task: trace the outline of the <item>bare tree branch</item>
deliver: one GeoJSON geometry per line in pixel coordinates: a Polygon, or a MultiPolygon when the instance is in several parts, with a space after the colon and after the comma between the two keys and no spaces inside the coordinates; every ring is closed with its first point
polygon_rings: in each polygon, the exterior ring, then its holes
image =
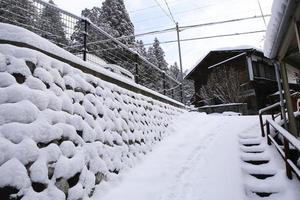
{"type": "Polygon", "coordinates": [[[203,100],[216,99],[223,103],[236,103],[243,102],[244,98],[240,96],[241,91],[240,82],[240,73],[236,70],[232,68],[224,66],[216,68],[214,71],[213,70],[210,74],[206,85],[202,86],[198,92],[199,95],[203,100]]]}

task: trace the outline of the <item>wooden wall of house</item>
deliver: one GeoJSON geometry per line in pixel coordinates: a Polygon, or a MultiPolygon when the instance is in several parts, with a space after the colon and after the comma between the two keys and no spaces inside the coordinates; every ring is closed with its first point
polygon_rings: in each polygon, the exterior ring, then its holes
{"type": "MultiPolygon", "coordinates": [[[[245,97],[244,101],[240,103],[247,103],[248,107],[249,114],[257,114],[258,110],[270,104],[270,103],[267,97],[278,90],[275,75],[272,64],[267,58],[263,58],[263,54],[252,54],[252,59],[251,66],[248,66],[247,58],[246,55],[225,63],[225,64],[208,69],[208,67],[225,60],[238,54],[234,54],[214,53],[213,55],[209,56],[202,62],[200,67],[198,67],[197,73],[194,73],[193,77],[196,93],[204,85],[207,83],[208,78],[210,74],[217,70],[221,67],[233,68],[239,72],[239,81],[243,88],[243,94],[245,97]],[[252,65],[254,67],[253,71],[254,79],[250,81],[249,69],[252,65]]],[[[197,102],[201,100],[200,97],[196,97],[197,102]]],[[[199,104],[195,106],[201,106],[204,104],[199,104]]]]}
{"type": "MultiPolygon", "coordinates": [[[[200,91],[198,90],[202,87],[201,86],[206,84],[209,76],[211,73],[221,67],[233,68],[239,72],[240,76],[240,83],[245,83],[249,81],[249,77],[246,58],[247,57],[243,56],[239,58],[232,61],[226,62],[228,63],[218,66],[217,66],[211,69],[208,69],[208,67],[216,63],[217,62],[213,60],[221,60],[219,59],[207,59],[205,62],[206,65],[203,64],[203,66],[193,77],[195,89],[195,91],[200,91]]],[[[223,57],[223,60],[226,60],[227,58],[228,57],[223,57]]]]}

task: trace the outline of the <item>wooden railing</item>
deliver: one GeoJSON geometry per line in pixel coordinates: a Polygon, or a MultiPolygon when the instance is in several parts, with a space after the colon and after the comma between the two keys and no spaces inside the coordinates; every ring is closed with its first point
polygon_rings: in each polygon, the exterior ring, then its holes
{"type": "Polygon", "coordinates": [[[273,120],[274,120],[279,116],[281,116],[281,120],[283,117],[281,113],[276,113],[274,112],[275,108],[281,107],[280,106],[280,102],[278,102],[276,103],[271,105],[260,110],[259,111],[259,116],[261,131],[263,137],[265,137],[265,135],[264,126],[266,125],[263,121],[263,114],[267,114],[267,113],[271,115],[273,120]]]}
{"type": "MultiPolygon", "coordinates": [[[[288,123],[288,120],[286,116],[286,109],[284,110],[284,114],[276,112],[280,106],[280,102],[274,104],[260,110],[259,111],[259,117],[261,129],[262,136],[265,137],[267,134],[267,141],[269,146],[273,143],[275,147],[278,151],[284,160],[285,161],[287,178],[292,179],[292,172],[293,170],[299,179],[300,179],[300,171],[296,164],[293,162],[291,149],[293,149],[294,153],[296,153],[296,158],[299,159],[300,143],[300,141],[296,138],[289,132],[278,124],[275,120],[278,116],[281,116],[281,121],[283,118],[287,121],[284,123],[288,123]],[[278,143],[272,135],[271,133],[271,129],[272,128],[274,133],[281,135],[283,138],[283,146],[278,144],[278,143]],[[265,124],[263,121],[263,114],[267,114],[271,115],[272,118],[267,118],[265,124]],[[265,133],[265,125],[266,127],[266,134],[265,133]]],[[[295,162],[297,162],[296,159],[295,162]]]]}
{"type": "MultiPolygon", "coordinates": [[[[269,118],[266,119],[266,123],[267,141],[270,146],[272,142],[276,148],[285,161],[287,178],[292,179],[292,170],[300,180],[300,171],[296,164],[292,161],[291,156],[291,150],[290,146],[291,144],[296,151],[298,156],[300,151],[300,141],[290,133],[279,125],[273,120],[269,118]],[[271,134],[270,127],[271,127],[279,134],[283,137],[283,143],[284,143],[283,147],[278,144],[271,134]]],[[[299,155],[298,157],[299,160],[299,155]]]]}

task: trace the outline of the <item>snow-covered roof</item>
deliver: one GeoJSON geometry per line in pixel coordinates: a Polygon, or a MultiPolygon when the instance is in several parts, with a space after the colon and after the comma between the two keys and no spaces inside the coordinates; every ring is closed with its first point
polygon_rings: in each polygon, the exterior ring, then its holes
{"type": "Polygon", "coordinates": [[[272,9],[271,14],[272,12],[271,18],[268,25],[264,45],[264,55],[269,58],[271,58],[271,59],[275,57],[276,45],[280,42],[279,40],[281,39],[280,36],[281,31],[287,31],[287,29],[282,27],[283,25],[287,26],[287,23],[283,23],[285,17],[287,16],[289,7],[288,4],[290,5],[295,1],[293,0],[274,0],[273,2],[272,9]]]}
{"type": "Polygon", "coordinates": [[[246,45],[238,45],[240,46],[226,47],[216,48],[216,49],[209,51],[202,56],[194,65],[195,66],[191,67],[184,78],[185,79],[191,75],[192,73],[201,62],[212,52],[227,51],[240,51],[255,50],[259,52],[263,52],[262,51],[261,49],[254,46],[246,45]]]}
{"type": "Polygon", "coordinates": [[[231,51],[236,50],[244,50],[253,49],[259,52],[263,52],[262,49],[255,46],[249,45],[237,45],[239,46],[225,47],[217,48],[214,50],[212,51],[228,51],[233,50],[231,51]]]}

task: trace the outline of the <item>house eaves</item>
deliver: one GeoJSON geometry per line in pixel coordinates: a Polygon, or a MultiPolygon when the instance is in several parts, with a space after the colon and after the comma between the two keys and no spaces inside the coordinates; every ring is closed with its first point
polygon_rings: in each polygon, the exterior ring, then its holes
{"type": "Polygon", "coordinates": [[[275,0],[273,3],[272,10],[272,14],[267,30],[266,35],[266,39],[264,45],[264,55],[269,58],[274,60],[277,56],[284,39],[284,37],[288,31],[290,25],[293,19],[293,15],[297,6],[297,1],[295,0],[275,0]]]}

